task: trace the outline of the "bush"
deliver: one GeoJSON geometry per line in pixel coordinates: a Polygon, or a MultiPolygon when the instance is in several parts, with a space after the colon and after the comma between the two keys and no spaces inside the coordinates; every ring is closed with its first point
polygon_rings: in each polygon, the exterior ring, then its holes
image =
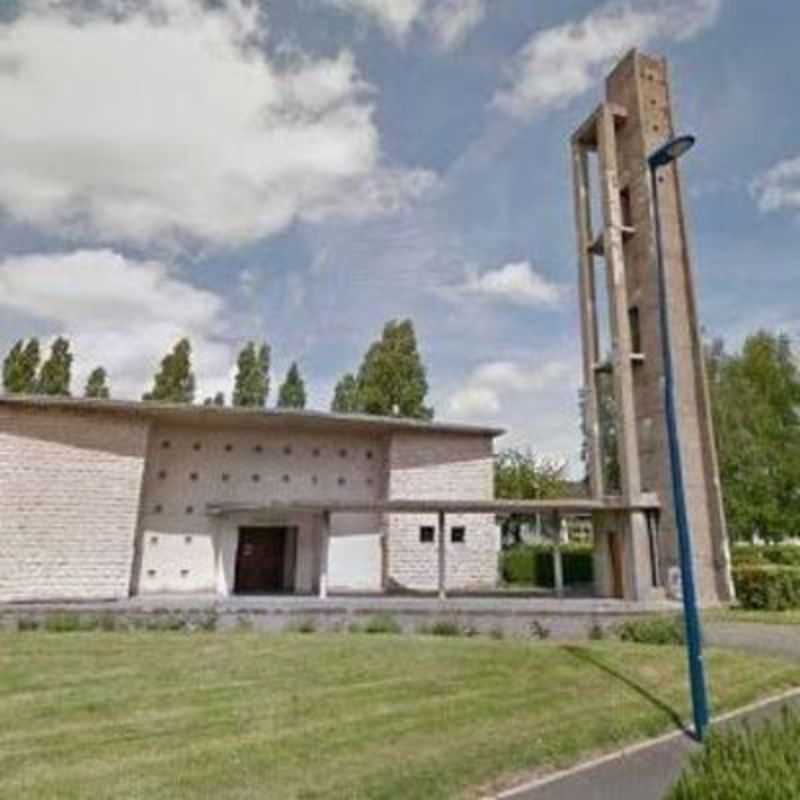
{"type": "Polygon", "coordinates": [[[791,800],[800,797],[800,719],[785,708],[779,723],[769,723],[756,731],[741,728],[733,729],[723,734],[712,732],[703,750],[693,757],[683,774],[667,795],[666,800],[791,800]]]}
{"type": "Polygon", "coordinates": [[[390,614],[379,614],[371,617],[363,627],[363,632],[370,634],[402,634],[402,627],[390,614]]]}
{"type": "MultiPolygon", "coordinates": [[[[503,552],[501,556],[501,572],[504,582],[508,584],[534,585],[551,589],[554,585],[553,548],[549,545],[521,545],[503,552]]],[[[566,545],[561,548],[564,578],[565,585],[593,582],[593,554],[591,546],[581,545],[566,545]]]]}
{"type": "Polygon", "coordinates": [[[733,568],[733,579],[738,601],[742,608],[754,610],[781,611],[800,608],[800,567],[750,564],[733,568]]]}
{"type": "Polygon", "coordinates": [[[764,546],[752,545],[735,545],[732,549],[732,561],[734,566],[761,564],[770,564],[784,566],[800,567],[800,545],[768,545],[764,546]]]}
{"type": "Polygon", "coordinates": [[[466,633],[457,621],[449,620],[437,620],[428,625],[423,625],[419,630],[420,633],[429,635],[447,637],[456,637],[466,633]]]}
{"type": "Polygon", "coordinates": [[[626,621],[618,626],[616,630],[617,634],[622,641],[640,644],[659,645],[679,645],[685,642],[685,633],[683,620],[679,617],[670,617],[660,616],[626,621]]]}

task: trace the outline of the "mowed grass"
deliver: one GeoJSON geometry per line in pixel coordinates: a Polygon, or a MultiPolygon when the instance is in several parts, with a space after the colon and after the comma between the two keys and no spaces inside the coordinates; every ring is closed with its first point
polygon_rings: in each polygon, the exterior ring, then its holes
{"type": "MultiPolygon", "coordinates": [[[[0,797],[18,800],[133,798],[152,800],[290,798],[427,798],[478,797],[488,788],[534,770],[544,771],[576,761],[578,757],[676,727],[676,715],[687,716],[684,656],[680,649],[601,642],[583,645],[479,639],[344,634],[322,635],[195,634],[161,633],[29,633],[0,635],[0,797]]],[[[707,657],[716,711],[741,705],[760,695],[800,683],[800,668],[787,662],[709,650],[707,657]]]]}
{"type": "Polygon", "coordinates": [[[728,622],[741,622],[786,625],[800,625],[800,609],[781,611],[772,611],[750,610],[737,608],[708,611],[702,616],[709,621],[728,622]]]}

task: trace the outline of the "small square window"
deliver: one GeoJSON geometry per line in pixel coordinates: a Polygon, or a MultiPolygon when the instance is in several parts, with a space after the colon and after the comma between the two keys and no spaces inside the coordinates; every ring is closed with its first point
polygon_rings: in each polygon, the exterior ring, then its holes
{"type": "Polygon", "coordinates": [[[160,504],[156,504],[153,509],[153,513],[159,514],[163,512],[163,506],[160,504]]]}
{"type": "Polygon", "coordinates": [[[194,507],[190,505],[186,507],[186,514],[190,515],[194,513],[194,507]]]}
{"type": "Polygon", "coordinates": [[[263,446],[260,444],[258,444],[254,446],[254,452],[258,453],[262,453],[263,451],[263,446]]]}
{"type": "Polygon", "coordinates": [[[182,569],[180,574],[182,578],[185,578],[189,576],[189,570],[187,569],[182,569]]]}
{"type": "Polygon", "coordinates": [[[466,528],[463,526],[455,526],[451,528],[451,543],[464,543],[466,535],[466,528]]]}
{"type": "Polygon", "coordinates": [[[339,486],[344,486],[346,483],[346,478],[342,476],[340,476],[337,481],[339,486]]]}
{"type": "Polygon", "coordinates": [[[292,451],[292,447],[290,445],[286,445],[284,448],[284,454],[287,455],[291,455],[292,451]]]}
{"type": "Polygon", "coordinates": [[[221,480],[224,482],[228,482],[230,478],[230,475],[227,473],[223,473],[221,476],[221,480]]]}
{"type": "Polygon", "coordinates": [[[233,445],[229,443],[225,445],[225,451],[228,452],[232,452],[233,450],[233,445]]]}
{"type": "Polygon", "coordinates": [[[433,543],[435,539],[435,528],[432,526],[421,526],[419,530],[419,538],[421,543],[433,543]]]}
{"type": "Polygon", "coordinates": [[[190,480],[193,481],[197,481],[199,476],[197,472],[193,472],[191,473],[190,474],[190,480]]]}
{"type": "Polygon", "coordinates": [[[253,482],[257,482],[256,483],[260,481],[260,475],[256,473],[254,473],[251,477],[253,482]]]}
{"type": "Polygon", "coordinates": [[[283,483],[287,483],[287,485],[290,481],[290,477],[288,474],[284,474],[282,477],[282,479],[283,483]]]}
{"type": "Polygon", "coordinates": [[[367,450],[365,455],[367,460],[372,460],[373,458],[373,453],[371,450],[367,450]]]}
{"type": "Polygon", "coordinates": [[[343,448],[339,450],[339,456],[342,458],[347,458],[348,453],[347,449],[343,448]]]}
{"type": "Polygon", "coordinates": [[[157,574],[155,569],[150,569],[146,572],[149,578],[154,578],[157,574]]]}
{"type": "Polygon", "coordinates": [[[161,445],[162,449],[169,449],[171,445],[170,441],[168,440],[162,440],[161,445]]]}
{"type": "Polygon", "coordinates": [[[200,442],[196,442],[193,444],[193,448],[196,452],[197,451],[201,450],[202,446],[200,442]]]}
{"type": "Polygon", "coordinates": [[[158,536],[151,536],[150,539],[150,543],[151,545],[155,545],[158,544],[158,536]]]}
{"type": "Polygon", "coordinates": [[[319,480],[317,475],[313,475],[311,479],[313,485],[317,485],[319,480]]]}
{"type": "Polygon", "coordinates": [[[314,457],[320,457],[321,453],[320,449],[315,447],[312,451],[313,458],[314,457]]]}
{"type": "Polygon", "coordinates": [[[158,478],[162,480],[166,479],[167,475],[167,471],[163,469],[158,471],[158,478]]]}
{"type": "Polygon", "coordinates": [[[185,544],[191,544],[192,542],[192,536],[190,535],[186,535],[184,540],[185,542],[185,544]]]}

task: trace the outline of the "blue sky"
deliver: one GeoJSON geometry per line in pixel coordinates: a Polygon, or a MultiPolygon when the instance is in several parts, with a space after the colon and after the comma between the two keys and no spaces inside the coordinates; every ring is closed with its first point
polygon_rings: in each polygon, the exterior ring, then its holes
{"type": "Polygon", "coordinates": [[[632,46],[669,57],[679,126],[698,135],[699,145],[683,165],[703,327],[735,345],[758,326],[800,333],[796,299],[800,204],[800,74],[796,68],[800,6],[787,0],[632,0],[626,3],[571,0],[269,0],[257,5],[231,0],[208,6],[188,0],[16,1],[0,13],[0,248],[0,349],[22,336],[71,336],[76,356],[74,389],[79,392],[89,368],[106,366],[115,396],[139,396],[164,352],[183,334],[194,342],[200,396],[229,389],[236,352],[248,338],[269,340],[274,353],[273,388],[292,360],[299,360],[314,407],[327,408],[337,377],[357,366],[363,352],[389,318],[412,317],[417,328],[437,417],[507,426],[509,441],[569,460],[577,472],[579,359],[574,238],[568,136],[599,99],[602,75],[632,46]]]}

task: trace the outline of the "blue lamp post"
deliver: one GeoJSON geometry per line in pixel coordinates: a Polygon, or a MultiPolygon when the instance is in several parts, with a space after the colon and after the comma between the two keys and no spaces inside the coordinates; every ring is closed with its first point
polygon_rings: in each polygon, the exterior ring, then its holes
{"type": "Polygon", "coordinates": [[[695,733],[699,740],[703,740],[709,721],[709,710],[702,649],[702,637],[695,585],[692,543],[687,514],[679,434],[675,404],[675,387],[666,286],[657,174],[658,170],[671,164],[687,152],[696,143],[693,136],[681,136],[667,142],[648,157],[655,228],[659,309],[664,375],[665,411],[675,516],[678,535],[682,594],[695,733]]]}

